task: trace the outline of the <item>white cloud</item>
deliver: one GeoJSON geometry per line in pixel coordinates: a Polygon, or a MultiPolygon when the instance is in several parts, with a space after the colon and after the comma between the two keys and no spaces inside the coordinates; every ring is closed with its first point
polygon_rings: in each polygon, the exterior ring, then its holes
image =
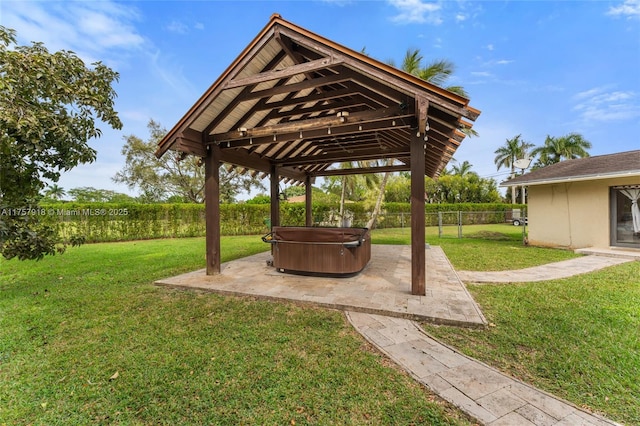
{"type": "MultiPolygon", "coordinates": [[[[137,9],[127,4],[115,3],[108,1],[74,2],[20,2],[11,2],[11,7],[3,7],[2,25],[16,29],[20,44],[26,44],[32,41],[40,41],[51,51],[72,50],[86,63],[92,63],[99,60],[116,70],[130,66],[136,60],[147,57],[146,65],[152,73],[175,92],[184,95],[195,96],[193,86],[182,74],[182,70],[169,62],[167,57],[149,40],[140,33],[136,27],[142,19],[137,9]]],[[[178,21],[173,21],[169,27],[174,31],[188,28],[178,21]]]]}
{"type": "MultiPolygon", "coordinates": [[[[172,20],[166,27],[167,30],[174,33],[183,35],[189,33],[191,28],[186,24],[180,21],[172,20]]],[[[192,29],[199,30],[204,30],[205,26],[202,22],[197,22],[192,25],[192,29]]]]}
{"type": "Polygon", "coordinates": [[[640,100],[637,93],[630,91],[611,91],[609,87],[603,86],[577,93],[573,98],[577,102],[573,110],[579,113],[581,119],[585,122],[607,122],[633,119],[640,116],[640,100]]]}
{"type": "Polygon", "coordinates": [[[598,87],[600,88],[595,88],[580,92],[575,95],[574,94],[574,99],[579,100],[583,99],[590,98],[602,92],[607,89],[603,87],[598,87]]]}
{"type": "Polygon", "coordinates": [[[614,16],[625,16],[631,19],[634,18],[640,18],[640,0],[625,0],[621,5],[617,6],[613,6],[608,9],[607,15],[614,16]]]}
{"type": "Polygon", "coordinates": [[[494,50],[494,45],[492,44],[488,44],[486,47],[487,50],[492,51],[494,50]]]}
{"type": "MultiPolygon", "coordinates": [[[[514,60],[504,59],[498,59],[496,60],[490,60],[483,62],[482,66],[488,67],[492,67],[502,65],[507,65],[515,62],[514,60]]],[[[481,60],[483,59],[479,58],[477,59],[481,60]]]]}
{"type": "Polygon", "coordinates": [[[167,62],[171,59],[164,56],[161,51],[156,51],[154,54],[148,53],[149,65],[150,69],[153,74],[162,81],[164,85],[171,88],[175,93],[186,99],[193,99],[197,97],[198,93],[189,80],[183,74],[182,66],[174,67],[176,66],[167,66],[167,62]]]}
{"type": "Polygon", "coordinates": [[[322,0],[323,2],[341,7],[347,6],[352,4],[354,2],[350,0],[322,0]]]}
{"type": "Polygon", "coordinates": [[[433,2],[425,2],[421,0],[389,0],[389,3],[399,11],[399,14],[391,18],[393,22],[405,24],[408,23],[427,23],[437,25],[441,24],[443,21],[439,13],[442,7],[438,4],[433,2]]]}
{"type": "Polygon", "coordinates": [[[460,13],[457,13],[455,17],[456,22],[462,22],[466,21],[468,17],[464,14],[460,13]]]}
{"type": "Polygon", "coordinates": [[[470,74],[477,77],[493,77],[494,75],[492,73],[484,71],[472,71],[470,74]]]}
{"type": "Polygon", "coordinates": [[[95,62],[99,59],[108,64],[119,63],[123,53],[143,48],[148,42],[135,30],[134,22],[139,19],[137,10],[126,5],[112,3],[107,1],[95,2],[42,3],[36,2],[10,2],[11,6],[3,8],[3,25],[16,30],[20,45],[36,41],[42,42],[50,51],[65,50],[75,51],[85,62],[95,62]]]}
{"type": "Polygon", "coordinates": [[[169,25],[167,25],[166,29],[171,32],[179,34],[186,34],[188,31],[188,27],[183,22],[173,20],[169,25]]]}

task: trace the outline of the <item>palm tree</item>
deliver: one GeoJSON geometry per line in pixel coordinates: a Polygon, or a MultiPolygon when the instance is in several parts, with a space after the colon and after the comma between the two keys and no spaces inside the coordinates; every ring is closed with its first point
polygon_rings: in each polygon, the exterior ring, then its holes
{"type": "Polygon", "coordinates": [[[59,200],[64,196],[66,195],[66,191],[61,187],[56,184],[52,184],[45,192],[45,196],[55,200],[59,200]]]}
{"type": "MultiPolygon", "coordinates": [[[[370,219],[368,222],[366,227],[370,229],[374,228],[381,209],[387,184],[391,174],[390,172],[385,172],[382,178],[378,194],[376,198],[376,202],[370,219]]],[[[393,159],[384,160],[383,165],[389,166],[393,165],[393,159]]]]}
{"type": "MultiPolygon", "coordinates": [[[[341,193],[339,211],[339,216],[344,224],[345,222],[345,204],[348,194],[354,195],[355,193],[364,188],[371,189],[375,187],[379,182],[379,176],[370,172],[369,174],[359,175],[345,175],[341,176],[341,193]]],[[[340,169],[350,169],[355,167],[359,168],[372,167],[372,162],[368,161],[358,161],[356,162],[344,162],[340,164],[340,169]]]]}
{"type": "MultiPolygon", "coordinates": [[[[534,146],[534,145],[528,142],[521,140],[521,135],[517,135],[514,138],[506,140],[505,145],[499,148],[494,152],[496,155],[494,161],[499,171],[501,167],[509,167],[511,170],[510,178],[515,177],[515,161],[524,158],[528,156],[528,150],[534,146]]],[[[516,190],[515,186],[512,186],[512,204],[516,204],[516,190]]]]}
{"type": "Polygon", "coordinates": [[[461,177],[464,177],[471,173],[474,173],[471,171],[472,165],[466,159],[463,163],[455,165],[452,166],[452,174],[457,175],[461,177]]]}
{"type": "MultiPolygon", "coordinates": [[[[419,78],[446,89],[457,94],[468,98],[466,91],[460,86],[445,86],[445,83],[454,72],[455,68],[454,64],[447,60],[441,59],[435,60],[425,66],[422,65],[423,57],[418,49],[408,49],[403,60],[402,70],[419,78]]],[[[393,61],[389,61],[389,65],[394,65],[393,61]]]]}
{"type": "MultiPolygon", "coordinates": [[[[408,49],[405,54],[402,65],[402,70],[419,78],[442,87],[453,73],[455,68],[452,62],[445,60],[437,60],[433,61],[426,66],[422,66],[423,57],[418,49],[408,49]]],[[[391,172],[385,172],[382,178],[378,194],[372,216],[367,225],[371,230],[374,227],[381,208],[382,202],[384,198],[384,194],[391,172]]],[[[464,97],[468,97],[466,91],[460,86],[446,86],[445,89],[464,97]]],[[[460,130],[469,136],[477,136],[478,133],[468,128],[463,128],[460,130]]],[[[393,160],[386,160],[383,165],[388,166],[392,165],[393,160]]],[[[391,60],[386,62],[390,65],[395,66],[394,62],[391,60]]]]}
{"type": "Polygon", "coordinates": [[[589,157],[588,149],[592,146],[590,142],[586,140],[579,133],[571,133],[566,136],[556,137],[547,136],[544,145],[536,148],[532,151],[532,155],[539,157],[534,167],[537,168],[546,166],[560,162],[564,160],[589,157]]]}

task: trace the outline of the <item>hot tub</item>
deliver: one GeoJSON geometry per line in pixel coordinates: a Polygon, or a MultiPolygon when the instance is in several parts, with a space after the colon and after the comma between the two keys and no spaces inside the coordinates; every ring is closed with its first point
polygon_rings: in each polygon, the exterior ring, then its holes
{"type": "Polygon", "coordinates": [[[302,273],[328,275],[350,275],[360,272],[369,262],[371,254],[371,247],[370,234],[368,228],[359,228],[299,227],[273,227],[271,233],[263,237],[263,241],[272,243],[273,266],[280,272],[302,273]]]}

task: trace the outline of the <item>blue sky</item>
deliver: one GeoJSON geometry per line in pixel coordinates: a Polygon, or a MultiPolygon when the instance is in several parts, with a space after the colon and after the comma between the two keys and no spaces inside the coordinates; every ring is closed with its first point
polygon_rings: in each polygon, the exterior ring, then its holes
{"type": "Polygon", "coordinates": [[[431,1],[414,0],[364,1],[142,1],[1,1],[0,6],[0,25],[17,30],[20,45],[41,40],[51,52],[62,49],[73,50],[88,63],[100,60],[120,73],[116,108],[125,126],[121,131],[104,130],[103,137],[90,143],[99,152],[97,161],[65,173],[58,184],[65,189],[87,186],[134,194],[126,186],[113,183],[111,179],[124,165],[121,149],[127,134],[147,138],[147,120],[153,119],[170,129],[267,23],[272,13],[353,49],[363,49],[380,61],[393,60],[400,65],[407,48],[419,48],[426,60],[447,58],[457,66],[449,84],[462,85],[470,95],[472,106],[483,111],[474,127],[480,136],[465,140],[454,157],[458,162],[469,161],[481,176],[504,180],[508,173],[494,166],[494,151],[507,140],[519,134],[527,141],[540,146],[547,135],[560,136],[576,131],[593,144],[592,155],[640,149],[640,0],[580,1],[431,1]]]}

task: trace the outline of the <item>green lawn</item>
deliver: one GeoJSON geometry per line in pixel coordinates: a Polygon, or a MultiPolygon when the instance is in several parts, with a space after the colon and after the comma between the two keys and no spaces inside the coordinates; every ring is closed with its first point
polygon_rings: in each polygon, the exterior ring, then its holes
{"type": "Polygon", "coordinates": [[[581,406],[596,410],[617,421],[631,425],[640,425],[640,262],[637,261],[566,279],[542,282],[505,285],[474,285],[468,287],[492,326],[482,331],[450,327],[438,327],[423,324],[428,333],[468,354],[505,372],[581,406]]]}
{"type": "MultiPolygon", "coordinates": [[[[428,243],[442,247],[451,262],[457,270],[467,270],[490,271],[518,269],[574,258],[580,256],[571,251],[527,246],[522,244],[522,228],[504,224],[495,225],[467,225],[463,227],[463,239],[458,239],[458,228],[454,226],[445,227],[443,237],[438,237],[438,227],[426,227],[426,238],[428,243]]],[[[410,244],[410,228],[373,230],[371,242],[379,244],[410,244]]]]}
{"type": "MultiPolygon", "coordinates": [[[[0,261],[0,425],[153,424],[325,424],[469,424],[457,410],[447,407],[375,351],[351,328],[341,312],[263,301],[154,287],[153,280],[204,267],[204,238],[86,245],[68,250],[64,255],[46,258],[39,262],[0,261]]],[[[265,244],[256,236],[222,238],[223,261],[266,250],[265,244]]]]}
{"type": "MultiPolygon", "coordinates": [[[[441,403],[368,346],[338,312],[263,301],[154,287],[153,280],[204,267],[204,242],[202,238],[88,245],[69,249],[67,253],[38,262],[0,261],[0,424],[293,424],[365,424],[467,424],[463,415],[441,403]]],[[[427,332],[475,357],[529,383],[626,424],[640,423],[640,261],[569,279],[527,284],[469,286],[491,325],[486,331],[424,325],[427,332]]],[[[427,242],[442,246],[457,269],[495,270],[526,267],[574,257],[571,252],[522,246],[520,228],[504,225],[465,227],[465,238],[459,240],[450,234],[438,239],[437,229],[427,228],[427,242]]],[[[223,261],[266,250],[258,236],[222,238],[223,261]]],[[[373,243],[409,244],[409,229],[373,231],[373,243]]]]}

